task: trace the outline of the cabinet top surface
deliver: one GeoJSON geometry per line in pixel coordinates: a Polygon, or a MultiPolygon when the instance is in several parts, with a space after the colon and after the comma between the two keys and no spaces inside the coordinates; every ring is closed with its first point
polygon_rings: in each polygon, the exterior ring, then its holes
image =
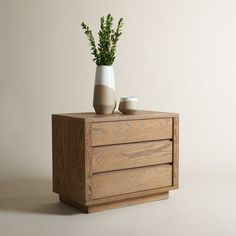
{"type": "Polygon", "coordinates": [[[123,114],[119,112],[115,112],[114,114],[108,115],[101,114],[97,114],[93,112],[79,113],[74,113],[56,114],[51,115],[54,117],[72,119],[81,119],[95,122],[123,120],[127,120],[146,119],[165,118],[175,117],[178,116],[178,113],[161,112],[157,111],[149,111],[139,110],[134,114],[130,115],[126,114],[123,114]]]}

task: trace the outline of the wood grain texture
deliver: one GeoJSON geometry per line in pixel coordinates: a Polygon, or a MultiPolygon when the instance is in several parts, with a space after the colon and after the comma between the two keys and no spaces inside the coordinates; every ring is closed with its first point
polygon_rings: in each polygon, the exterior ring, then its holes
{"type": "Polygon", "coordinates": [[[144,120],[122,121],[115,122],[93,123],[92,126],[92,146],[108,145],[115,144],[135,142],[148,141],[166,139],[172,139],[172,121],[171,117],[166,119],[156,119],[144,120]]]}
{"type": "Polygon", "coordinates": [[[179,117],[174,117],[173,120],[173,184],[174,186],[178,186],[179,184],[179,117]]]}
{"type": "Polygon", "coordinates": [[[104,146],[94,147],[92,150],[92,169],[93,173],[130,168],[160,164],[167,163],[172,163],[172,142],[168,140],[162,141],[146,142],[125,144],[109,146],[104,146]]]}
{"type": "Polygon", "coordinates": [[[179,115],[176,113],[163,112],[153,111],[146,111],[140,110],[136,113],[132,115],[128,114],[123,114],[119,112],[115,112],[114,114],[110,115],[97,114],[93,112],[79,113],[77,113],[57,114],[57,116],[59,116],[63,118],[64,119],[82,119],[86,120],[90,122],[97,122],[116,121],[137,120],[144,119],[167,118],[171,118],[179,115]]]}
{"type": "Polygon", "coordinates": [[[109,172],[96,174],[93,175],[92,179],[93,199],[95,199],[117,195],[134,192],[151,189],[167,186],[172,186],[172,165],[166,165],[161,165],[153,166],[138,168],[109,172]]]}
{"type": "Polygon", "coordinates": [[[61,201],[68,204],[73,206],[79,209],[83,212],[88,213],[92,213],[107,210],[117,208],[125,207],[133,205],[145,203],[155,201],[161,200],[168,199],[169,195],[169,192],[163,192],[158,194],[140,197],[132,198],[125,199],[113,202],[110,202],[101,204],[86,206],[80,204],[75,201],[72,200],[62,196],[59,196],[60,201],[61,201]]]}
{"type": "Polygon", "coordinates": [[[55,115],[52,116],[52,135],[53,157],[53,191],[60,195],[60,200],[67,203],[78,207],[84,211],[93,212],[102,210],[145,202],[151,199],[156,200],[163,197],[165,193],[178,188],[179,182],[179,119],[178,114],[174,113],[153,112],[147,111],[140,111],[134,115],[125,115],[118,113],[111,115],[99,115],[92,113],[78,113],[55,115]]]}
{"type": "Polygon", "coordinates": [[[92,174],[92,148],[91,129],[91,123],[85,120],[85,167],[84,165],[85,171],[85,200],[88,201],[92,199],[92,188],[91,184],[92,174]]]}
{"type": "Polygon", "coordinates": [[[64,191],[65,187],[65,183],[63,179],[63,177],[65,173],[65,167],[64,169],[65,163],[66,154],[65,127],[65,120],[61,119],[56,119],[53,115],[52,117],[52,153],[53,157],[52,162],[53,171],[52,169],[53,177],[53,191],[57,193],[64,191]]]}
{"type": "Polygon", "coordinates": [[[132,206],[133,205],[145,203],[155,201],[163,200],[168,199],[169,195],[168,191],[163,193],[158,193],[160,194],[146,196],[134,198],[124,199],[119,201],[97,205],[93,205],[88,207],[88,213],[90,213],[107,210],[117,208],[132,206]]]}
{"type": "Polygon", "coordinates": [[[163,187],[147,190],[130,193],[123,194],[114,196],[106,197],[107,198],[93,199],[91,200],[86,202],[86,206],[101,204],[106,203],[123,200],[132,198],[136,198],[148,196],[158,194],[164,192],[166,192],[177,189],[179,187],[175,186],[170,186],[166,187],[163,187]]]}
{"type": "Polygon", "coordinates": [[[58,193],[72,198],[77,200],[78,202],[83,203],[85,202],[85,135],[84,120],[71,121],[58,119],[53,117],[53,172],[54,170],[53,179],[54,191],[58,193]]]}

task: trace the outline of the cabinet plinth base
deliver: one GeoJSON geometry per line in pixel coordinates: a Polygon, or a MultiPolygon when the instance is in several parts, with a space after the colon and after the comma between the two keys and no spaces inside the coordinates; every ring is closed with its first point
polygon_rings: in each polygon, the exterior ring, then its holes
{"type": "Polygon", "coordinates": [[[75,207],[79,209],[83,212],[86,213],[90,213],[97,212],[110,209],[125,207],[132,205],[155,201],[161,200],[168,199],[169,195],[169,191],[161,193],[160,193],[153,195],[145,196],[134,198],[125,199],[117,201],[106,203],[94,205],[85,206],[80,204],[75,201],[69,199],[63,196],[59,195],[59,200],[64,203],[68,204],[75,207]]]}

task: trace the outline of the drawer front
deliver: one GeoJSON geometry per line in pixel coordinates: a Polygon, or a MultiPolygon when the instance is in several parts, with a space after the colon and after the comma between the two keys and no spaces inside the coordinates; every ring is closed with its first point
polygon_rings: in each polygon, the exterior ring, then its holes
{"type": "Polygon", "coordinates": [[[131,169],[117,171],[104,173],[94,174],[92,177],[92,191],[93,199],[103,198],[106,197],[124,194],[140,191],[148,190],[172,185],[172,165],[167,164],[165,165],[151,166],[147,167],[131,169]]]}
{"type": "Polygon", "coordinates": [[[136,167],[147,166],[172,162],[172,142],[168,140],[164,140],[162,141],[157,141],[138,143],[123,144],[110,146],[104,146],[94,147],[92,150],[92,169],[93,173],[123,169],[131,168],[136,167]]]}
{"type": "Polygon", "coordinates": [[[165,119],[154,119],[144,120],[122,121],[97,123],[92,123],[92,145],[94,146],[114,144],[134,142],[148,141],[164,139],[172,139],[172,118],[167,118],[165,119]]]}

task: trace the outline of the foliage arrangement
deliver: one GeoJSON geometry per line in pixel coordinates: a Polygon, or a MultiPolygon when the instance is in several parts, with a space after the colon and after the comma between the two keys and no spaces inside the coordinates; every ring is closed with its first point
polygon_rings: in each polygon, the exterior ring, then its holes
{"type": "Polygon", "coordinates": [[[123,19],[124,18],[120,18],[117,25],[116,30],[112,29],[113,23],[113,18],[109,13],[105,19],[104,15],[100,20],[100,29],[98,34],[99,36],[99,41],[98,46],[97,48],[96,43],[91,29],[83,22],[82,21],[81,25],[90,43],[91,48],[91,52],[94,57],[92,60],[96,62],[96,65],[108,65],[108,66],[112,65],[115,59],[116,50],[117,46],[117,43],[122,33],[123,19]]]}

